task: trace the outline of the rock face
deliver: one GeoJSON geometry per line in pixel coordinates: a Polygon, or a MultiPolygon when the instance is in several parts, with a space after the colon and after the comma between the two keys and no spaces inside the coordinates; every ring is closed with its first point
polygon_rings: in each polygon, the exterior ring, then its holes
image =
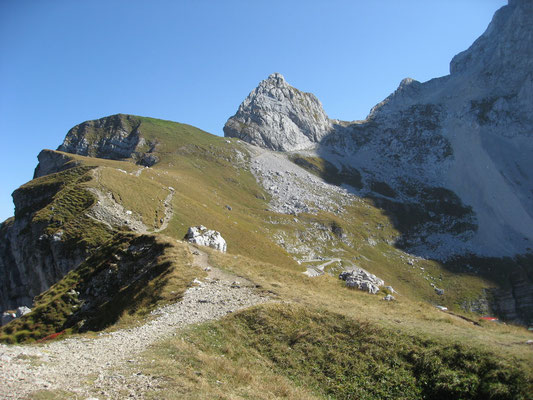
{"type": "Polygon", "coordinates": [[[2,315],[1,321],[1,325],[4,325],[15,319],[20,317],[32,311],[31,310],[31,309],[25,306],[21,306],[16,309],[15,312],[4,312],[2,315]]]}
{"type": "Polygon", "coordinates": [[[148,143],[142,135],[140,128],[141,123],[134,116],[118,114],[96,120],[87,121],[72,128],[67,134],[63,142],[58,148],[59,151],[81,155],[109,159],[119,159],[132,158],[136,159],[138,164],[146,166],[151,166],[158,161],[158,157],[152,153],[155,147],[156,143],[148,143]],[[141,151],[145,147],[149,148],[147,152],[141,151]]]}
{"type": "Polygon", "coordinates": [[[326,138],[323,143],[324,154],[334,149],[342,154],[337,160],[368,171],[364,179],[386,182],[403,201],[420,200],[420,194],[413,196],[409,193],[419,187],[443,187],[456,194],[464,206],[472,208],[475,218],[467,222],[474,226],[453,238],[440,230],[418,244],[409,243],[418,254],[445,258],[447,253],[465,252],[494,256],[510,255],[526,252],[533,237],[533,160],[530,156],[533,151],[533,80],[533,7],[531,2],[517,1],[498,10],[486,32],[467,50],[455,56],[450,65],[450,75],[422,83],[406,78],[395,92],[372,110],[367,120],[361,123],[338,126],[335,134],[326,138]]]}
{"type": "Polygon", "coordinates": [[[77,267],[86,256],[87,247],[80,244],[74,246],[62,237],[62,230],[58,230],[53,234],[46,234],[47,223],[43,221],[36,222],[34,219],[35,213],[45,205],[52,202],[53,197],[57,194],[60,188],[56,185],[49,185],[43,184],[31,189],[21,187],[12,194],[15,205],[15,217],[6,221],[0,225],[0,310],[9,310],[21,306],[32,306],[33,298],[47,289],[71,270],[77,267]]]}
{"type": "Polygon", "coordinates": [[[74,127],[67,133],[63,143],[58,149],[60,151],[82,155],[102,158],[115,159],[126,158],[130,157],[135,150],[141,139],[138,129],[138,124],[132,121],[129,116],[117,115],[113,115],[102,119],[85,122],[74,127]]]}
{"type": "Polygon", "coordinates": [[[228,137],[236,137],[256,145],[270,149],[287,151],[304,149],[312,146],[320,141],[323,137],[331,132],[332,126],[319,101],[313,94],[302,92],[288,84],[280,73],[274,73],[265,80],[253,91],[249,95],[240,106],[236,114],[228,120],[224,127],[224,134],[228,137]]]}
{"type": "Polygon", "coordinates": [[[185,238],[188,242],[196,244],[213,248],[224,253],[226,252],[226,241],[224,240],[219,232],[213,230],[209,230],[204,226],[200,225],[189,228],[185,238]]]}
{"type": "Polygon", "coordinates": [[[42,150],[38,156],[39,163],[36,168],[34,174],[34,179],[43,176],[58,172],[74,167],[78,165],[72,158],[64,154],[48,150],[42,150]]]}

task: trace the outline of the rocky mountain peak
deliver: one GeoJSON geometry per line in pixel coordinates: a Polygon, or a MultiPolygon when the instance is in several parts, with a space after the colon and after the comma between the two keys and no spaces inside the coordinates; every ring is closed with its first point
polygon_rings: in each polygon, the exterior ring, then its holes
{"type": "Polygon", "coordinates": [[[275,150],[288,151],[304,149],[311,147],[317,143],[332,130],[332,125],[319,100],[312,93],[304,93],[288,84],[280,73],[273,73],[259,84],[248,96],[239,107],[237,113],[228,120],[224,128],[225,137],[236,137],[255,145],[275,150]]]}
{"type": "Polygon", "coordinates": [[[264,81],[261,82],[264,82],[275,83],[276,85],[281,86],[283,85],[286,86],[288,85],[283,75],[277,72],[276,72],[272,74],[264,81]]]}
{"type": "Polygon", "coordinates": [[[119,114],[114,115],[95,120],[87,121],[77,125],[69,130],[63,142],[58,148],[59,151],[88,156],[113,159],[128,158],[133,152],[139,143],[140,139],[138,127],[139,123],[130,116],[119,114]]]}

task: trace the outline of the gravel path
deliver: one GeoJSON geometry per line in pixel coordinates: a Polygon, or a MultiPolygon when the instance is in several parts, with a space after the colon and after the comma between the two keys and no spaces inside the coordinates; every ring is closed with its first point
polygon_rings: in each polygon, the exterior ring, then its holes
{"type": "Polygon", "coordinates": [[[33,391],[59,389],[74,393],[76,399],[99,398],[143,398],[143,393],[157,385],[153,378],[146,376],[139,372],[131,376],[124,376],[114,372],[127,365],[135,366],[136,358],[152,344],[170,336],[178,329],[190,325],[220,318],[231,312],[269,301],[270,298],[257,292],[252,283],[209,267],[206,253],[193,249],[195,264],[200,267],[210,269],[208,277],[202,282],[196,281],[197,285],[188,289],[182,301],[154,311],[154,319],[139,327],[100,334],[97,339],[83,338],[71,338],[42,345],[10,346],[0,344],[0,399],[15,399],[28,398],[33,391]]]}
{"type": "MultiPolygon", "coordinates": [[[[319,276],[324,274],[324,268],[329,265],[336,262],[340,262],[343,261],[339,258],[333,258],[317,266],[311,266],[307,267],[306,271],[304,272],[303,273],[310,277],[314,277],[319,276]]],[[[304,261],[306,262],[323,261],[321,260],[310,260],[308,261],[304,261]]]]}
{"type": "Polygon", "coordinates": [[[172,201],[175,191],[176,190],[172,187],[168,187],[169,193],[165,200],[164,199],[165,214],[160,227],[156,229],[154,229],[154,232],[160,232],[166,229],[173,215],[172,201]]]}
{"type": "MultiPolygon", "coordinates": [[[[164,207],[164,216],[161,220],[161,227],[150,230],[142,221],[140,216],[130,210],[126,210],[123,206],[114,199],[112,193],[95,188],[88,188],[89,191],[96,196],[97,201],[88,212],[89,216],[106,225],[111,229],[125,225],[136,232],[143,234],[155,232],[160,232],[166,229],[173,215],[172,199],[175,193],[175,189],[169,186],[167,189],[169,192],[163,203],[164,207]]],[[[96,168],[92,173],[95,180],[100,183],[100,168],[96,168]]],[[[131,174],[139,177],[144,168],[142,168],[131,174]]],[[[118,168],[119,171],[126,172],[118,168]]]]}

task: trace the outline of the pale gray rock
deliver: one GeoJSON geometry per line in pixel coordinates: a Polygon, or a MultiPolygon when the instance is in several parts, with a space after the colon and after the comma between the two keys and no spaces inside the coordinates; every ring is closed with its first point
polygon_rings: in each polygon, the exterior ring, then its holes
{"type": "Polygon", "coordinates": [[[18,318],[22,316],[31,312],[31,309],[25,306],[21,306],[17,308],[15,312],[16,317],[18,318]]]}
{"type": "Polygon", "coordinates": [[[65,154],[50,150],[43,150],[38,154],[38,159],[39,163],[35,169],[34,174],[34,178],[36,178],[58,172],[71,168],[75,167],[79,165],[73,158],[65,154]]]}
{"type": "Polygon", "coordinates": [[[223,238],[219,232],[212,230],[208,230],[203,224],[198,226],[190,227],[185,237],[188,242],[196,244],[213,248],[224,253],[226,252],[227,247],[226,242],[223,238]]]}
{"type": "Polygon", "coordinates": [[[382,300],[387,301],[394,301],[395,299],[395,297],[390,294],[386,295],[382,300]]]}
{"type": "Polygon", "coordinates": [[[439,288],[435,287],[435,291],[437,295],[444,295],[445,292],[444,289],[439,288]]]}
{"type": "Polygon", "coordinates": [[[533,2],[515,1],[497,11],[487,30],[470,48],[454,57],[450,65],[450,75],[422,83],[412,79],[404,79],[396,91],[372,109],[365,121],[335,124],[335,133],[323,139],[320,153],[330,161],[347,164],[362,171],[366,189],[372,191],[385,208],[390,200],[407,204],[422,204],[423,208],[431,207],[432,214],[422,215],[420,222],[404,232],[402,245],[417,254],[427,257],[445,259],[455,254],[471,253],[488,256],[509,256],[526,252],[533,237],[533,152],[533,28],[533,2]],[[392,190],[383,191],[383,182],[392,190]]]}
{"type": "Polygon", "coordinates": [[[379,288],[384,285],[384,281],[376,276],[361,268],[354,268],[347,271],[340,272],[339,279],[346,281],[346,286],[350,288],[356,288],[367,292],[371,294],[377,294],[380,290],[379,288]]]}
{"type": "Polygon", "coordinates": [[[128,116],[118,114],[97,120],[87,121],[72,128],[67,134],[61,146],[57,149],[60,151],[82,155],[102,158],[115,159],[129,158],[135,150],[141,139],[138,128],[139,124],[128,116]]]}
{"type": "Polygon", "coordinates": [[[15,319],[19,318],[24,315],[32,311],[31,310],[31,309],[25,306],[21,306],[12,311],[7,311],[2,313],[1,322],[1,326],[5,325],[15,319]]]}
{"type": "Polygon", "coordinates": [[[387,290],[392,294],[393,294],[397,293],[392,286],[385,286],[384,289],[387,290]]]}
{"type": "Polygon", "coordinates": [[[237,113],[227,121],[224,127],[224,133],[226,137],[235,137],[255,145],[275,150],[287,151],[304,149],[312,146],[320,141],[323,137],[331,132],[332,126],[318,99],[312,94],[302,92],[288,84],[280,73],[274,73],[260,83],[258,87],[252,91],[239,107],[237,113]]]}

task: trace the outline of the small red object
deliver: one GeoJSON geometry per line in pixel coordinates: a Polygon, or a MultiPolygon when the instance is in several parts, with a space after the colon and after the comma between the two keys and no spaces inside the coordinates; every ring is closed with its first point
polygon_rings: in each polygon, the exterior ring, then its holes
{"type": "Polygon", "coordinates": [[[63,331],[52,334],[38,340],[37,341],[38,343],[43,342],[49,340],[55,339],[56,338],[66,332],[65,331],[64,329],[63,331]]]}
{"type": "Polygon", "coordinates": [[[494,317],[481,317],[482,320],[493,321],[498,321],[498,318],[494,317]]]}

